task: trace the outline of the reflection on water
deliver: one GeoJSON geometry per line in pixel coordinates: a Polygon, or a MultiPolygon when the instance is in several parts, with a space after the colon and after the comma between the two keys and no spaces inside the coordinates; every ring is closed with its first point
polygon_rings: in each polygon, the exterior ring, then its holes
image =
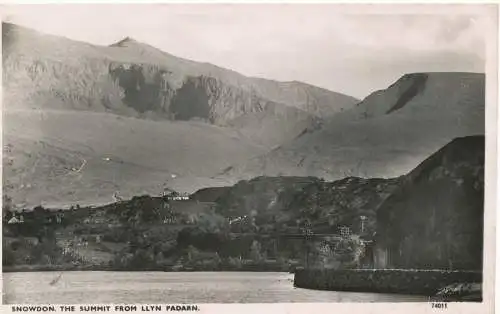
{"type": "Polygon", "coordinates": [[[38,304],[121,303],[154,303],[158,304],[177,303],[270,303],[311,302],[414,302],[427,301],[427,297],[402,295],[324,291],[297,288],[293,287],[293,274],[282,273],[236,272],[186,272],[182,273],[152,272],[85,272],[64,272],[55,284],[51,284],[61,273],[49,272],[3,273],[3,304],[24,303],[38,304]]]}

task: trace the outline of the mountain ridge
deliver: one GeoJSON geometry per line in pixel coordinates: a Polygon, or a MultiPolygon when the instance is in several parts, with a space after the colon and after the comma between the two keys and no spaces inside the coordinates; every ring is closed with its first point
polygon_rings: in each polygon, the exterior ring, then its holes
{"type": "MultiPolygon", "coordinates": [[[[321,94],[319,99],[308,100],[306,96],[300,94],[308,93],[313,86],[308,84],[301,84],[298,91],[284,89],[288,83],[279,82],[267,79],[247,77],[234,71],[225,69],[208,63],[201,63],[177,57],[150,45],[134,41],[133,47],[105,46],[92,45],[87,43],[75,41],[53,35],[45,35],[24,27],[4,23],[2,28],[7,29],[2,36],[7,44],[4,48],[4,62],[6,61],[5,56],[10,54],[17,45],[25,51],[31,46],[35,45],[38,52],[37,58],[41,57],[51,59],[70,61],[61,51],[69,51],[73,54],[83,56],[91,59],[103,59],[96,63],[104,62],[104,66],[110,62],[125,64],[132,63],[145,66],[163,64],[162,67],[170,70],[182,77],[197,76],[209,76],[217,78],[226,84],[233,85],[249,92],[254,92],[265,99],[307,111],[310,106],[317,107],[322,105],[321,110],[332,113],[336,111],[334,103],[343,103],[339,106],[344,108],[343,102],[350,106],[354,105],[358,100],[352,97],[329,91],[322,88],[313,89],[321,94]],[[63,49],[52,50],[53,45],[48,46],[42,41],[47,41],[61,45],[65,45],[63,49]],[[136,53],[135,48],[139,48],[140,54],[136,53]],[[301,96],[299,101],[293,100],[301,96]],[[63,38],[63,42],[57,42],[63,38]]],[[[183,79],[177,77],[173,85],[179,87],[178,81],[183,79]]],[[[74,62],[80,64],[84,60],[72,58],[74,62]]],[[[101,76],[105,73],[98,73],[93,75],[101,76]]],[[[311,113],[316,114],[313,110],[311,113]]]]}

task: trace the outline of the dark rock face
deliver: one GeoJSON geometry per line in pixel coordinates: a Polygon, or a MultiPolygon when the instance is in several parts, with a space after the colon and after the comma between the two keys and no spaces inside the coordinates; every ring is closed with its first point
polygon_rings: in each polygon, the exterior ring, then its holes
{"type": "MultiPolygon", "coordinates": [[[[258,177],[248,181],[241,181],[232,187],[204,189],[203,194],[213,194],[212,199],[217,205],[218,212],[224,216],[233,217],[247,215],[255,217],[256,224],[264,229],[269,228],[295,229],[302,227],[307,222],[311,223],[312,230],[316,233],[337,233],[339,226],[350,226],[354,232],[371,238],[376,226],[376,209],[394,189],[398,185],[399,179],[368,179],[352,177],[332,182],[328,182],[312,177],[258,177]],[[363,229],[361,219],[364,215],[363,229]]],[[[194,194],[202,194],[201,191],[194,194]]]]}
{"type": "Polygon", "coordinates": [[[177,120],[188,120],[196,117],[213,121],[210,116],[210,111],[209,98],[204,89],[193,81],[189,80],[179,89],[173,100],[171,110],[177,120]]]}
{"type": "Polygon", "coordinates": [[[373,178],[369,179],[354,177],[349,177],[344,179],[331,182],[319,182],[315,184],[311,184],[305,187],[299,192],[292,197],[286,207],[301,214],[310,219],[317,232],[334,233],[338,233],[338,226],[350,226],[353,232],[371,238],[376,228],[376,209],[391,193],[399,182],[399,178],[385,179],[373,178]],[[361,218],[363,215],[366,219],[361,230],[361,218]]]}
{"type": "Polygon", "coordinates": [[[310,185],[319,183],[319,179],[311,177],[258,177],[248,181],[244,180],[239,182],[225,191],[216,201],[220,212],[227,216],[236,216],[253,214],[258,217],[269,218],[268,215],[275,214],[287,217],[290,216],[282,211],[289,209],[289,199],[310,185]]]}
{"type": "Polygon", "coordinates": [[[405,177],[399,187],[380,207],[377,214],[377,230],[375,259],[376,267],[381,268],[457,269],[466,270],[482,270],[484,197],[484,175],[485,141],[484,136],[470,136],[454,140],[422,163],[405,177]]]}
{"type": "Polygon", "coordinates": [[[226,83],[213,77],[205,76],[188,76],[177,82],[171,72],[156,66],[137,64],[126,64],[112,63],[109,70],[109,74],[123,91],[123,96],[121,100],[125,105],[140,113],[151,112],[168,117],[174,120],[187,120],[196,119],[219,125],[225,125],[232,120],[247,114],[262,113],[279,117],[292,116],[307,118],[312,115],[297,108],[270,101],[258,96],[254,90],[249,90],[226,83]]]}
{"type": "Polygon", "coordinates": [[[424,90],[426,81],[427,81],[428,75],[424,73],[413,73],[415,74],[405,75],[400,81],[400,97],[396,102],[393,107],[392,107],[387,111],[387,115],[388,114],[401,108],[405,106],[411,99],[424,90]]]}

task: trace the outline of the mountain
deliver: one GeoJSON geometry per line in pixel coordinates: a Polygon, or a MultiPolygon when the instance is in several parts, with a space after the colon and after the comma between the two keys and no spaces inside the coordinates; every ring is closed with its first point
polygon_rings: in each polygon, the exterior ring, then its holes
{"type": "Polygon", "coordinates": [[[377,212],[377,242],[379,267],[398,268],[444,269],[482,270],[483,243],[485,136],[471,136],[455,139],[427,159],[402,179],[400,184],[392,194],[382,203],[377,212]]]}
{"type": "Polygon", "coordinates": [[[353,107],[359,101],[354,98],[299,82],[281,82],[249,77],[209,64],[182,59],[128,37],[110,46],[98,46],[46,34],[12,24],[2,23],[3,96],[4,190],[19,206],[49,205],[103,203],[112,202],[112,194],[117,191],[125,198],[144,193],[157,194],[167,185],[177,190],[191,192],[205,186],[220,186],[234,183],[233,178],[214,178],[217,173],[245,160],[259,156],[291,140],[305,130],[313,128],[323,119],[353,107]]]}
{"type": "Polygon", "coordinates": [[[355,106],[357,99],[298,82],[282,82],[246,77],[238,73],[205,63],[200,63],[178,58],[153,47],[128,38],[108,47],[91,45],[55,36],[40,34],[32,30],[3,22],[3,51],[5,95],[7,108],[32,107],[44,109],[74,109],[96,111],[109,111],[120,114],[136,115],[149,111],[159,114],[164,112],[158,96],[160,89],[166,92],[167,102],[173,102],[174,114],[179,110],[188,110],[180,113],[181,119],[195,117],[212,119],[215,123],[223,123],[247,113],[267,111],[265,107],[270,106],[270,111],[276,113],[276,107],[280,107],[282,111],[290,110],[315,116],[325,116],[355,106]],[[193,103],[185,103],[185,96],[176,94],[190,94],[195,93],[193,103]],[[160,87],[162,74],[167,83],[165,88],[160,87]],[[210,118],[197,111],[200,108],[209,112],[210,118]],[[184,102],[175,106],[176,101],[184,102]]]}
{"type": "Polygon", "coordinates": [[[294,140],[282,145],[267,153],[242,164],[236,164],[228,171],[221,173],[221,177],[227,176],[246,178],[264,175],[318,176],[330,181],[347,176],[378,177],[395,177],[408,172],[435,151],[456,137],[485,134],[485,74],[469,73],[415,73],[405,75],[386,89],[372,93],[352,109],[340,113],[324,121],[320,127],[303,133],[294,140]]]}

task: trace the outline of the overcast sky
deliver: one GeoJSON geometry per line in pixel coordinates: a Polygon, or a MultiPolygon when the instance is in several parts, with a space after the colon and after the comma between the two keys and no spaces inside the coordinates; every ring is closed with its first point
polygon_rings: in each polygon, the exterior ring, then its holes
{"type": "Polygon", "coordinates": [[[361,98],[378,89],[385,88],[405,73],[433,71],[463,71],[484,72],[485,54],[485,32],[484,19],[470,12],[475,12],[466,8],[434,6],[424,8],[420,11],[406,7],[384,6],[359,7],[328,4],[316,5],[193,5],[152,4],[148,5],[28,5],[2,8],[4,20],[36,29],[42,32],[63,36],[96,44],[107,45],[128,36],[184,58],[211,63],[234,70],[246,75],[286,81],[298,80],[361,98]]]}

